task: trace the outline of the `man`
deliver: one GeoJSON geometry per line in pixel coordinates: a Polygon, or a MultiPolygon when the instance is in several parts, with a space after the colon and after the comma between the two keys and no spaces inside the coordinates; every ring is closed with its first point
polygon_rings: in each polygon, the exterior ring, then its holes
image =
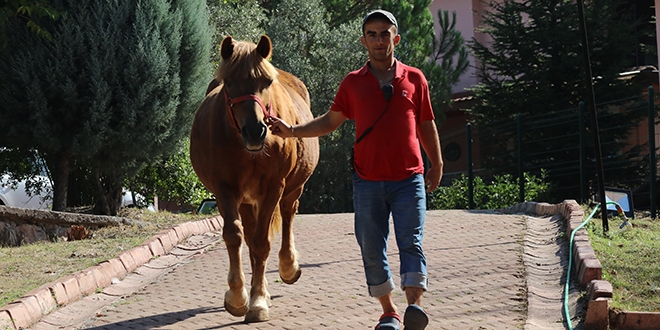
{"type": "Polygon", "coordinates": [[[347,119],[355,120],[357,137],[354,147],[354,200],[356,237],[361,249],[369,293],[381,303],[383,311],[376,329],[399,330],[402,322],[405,330],[424,330],[430,319],[420,306],[423,292],[427,290],[428,283],[426,261],[422,248],[422,240],[426,209],[426,192],[432,192],[438,185],[442,176],[443,163],[441,157],[440,143],[429,96],[428,83],[422,72],[416,68],[405,65],[394,58],[394,48],[400,41],[397,22],[392,13],[378,9],[367,14],[363,21],[361,42],[368,51],[369,61],[364,67],[347,75],[340,85],[330,111],[307,123],[293,126],[276,117],[271,120],[271,131],[277,136],[299,138],[325,135],[335,130],[347,119]],[[392,216],[401,263],[400,267],[401,285],[409,304],[402,321],[392,297],[394,285],[387,258],[387,246],[390,212],[392,216]],[[419,141],[430,159],[431,166],[424,179],[424,168],[419,141]]]}

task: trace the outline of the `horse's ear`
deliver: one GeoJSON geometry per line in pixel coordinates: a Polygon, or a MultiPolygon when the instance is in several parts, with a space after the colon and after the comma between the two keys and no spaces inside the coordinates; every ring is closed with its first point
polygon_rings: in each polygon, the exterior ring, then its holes
{"type": "Polygon", "coordinates": [[[265,35],[262,35],[259,42],[258,42],[256,50],[264,59],[268,59],[270,56],[272,52],[272,45],[271,41],[269,37],[265,35]]]}
{"type": "Polygon", "coordinates": [[[230,58],[231,58],[232,54],[233,54],[234,48],[233,40],[231,36],[226,36],[223,40],[220,47],[220,51],[222,59],[226,60],[230,58]]]}

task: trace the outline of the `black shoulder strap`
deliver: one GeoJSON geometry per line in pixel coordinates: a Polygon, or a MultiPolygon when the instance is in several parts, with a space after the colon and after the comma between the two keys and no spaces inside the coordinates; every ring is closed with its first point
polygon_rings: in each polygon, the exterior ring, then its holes
{"type": "Polygon", "coordinates": [[[383,93],[387,101],[387,105],[383,112],[381,114],[372,125],[363,132],[356,140],[354,144],[355,145],[359,143],[373,128],[375,125],[383,116],[388,109],[389,108],[390,100],[393,94],[393,86],[390,84],[383,86],[383,93]]]}

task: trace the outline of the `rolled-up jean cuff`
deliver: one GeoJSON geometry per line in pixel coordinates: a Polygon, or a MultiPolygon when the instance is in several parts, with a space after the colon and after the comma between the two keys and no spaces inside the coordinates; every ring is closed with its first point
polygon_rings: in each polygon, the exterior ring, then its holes
{"type": "Polygon", "coordinates": [[[425,291],[429,290],[428,289],[428,278],[426,274],[420,273],[413,272],[401,274],[401,289],[403,290],[407,287],[416,287],[421,288],[425,291]]]}
{"type": "Polygon", "coordinates": [[[383,283],[379,285],[374,286],[370,286],[368,287],[370,296],[378,298],[387,294],[391,292],[395,289],[395,285],[393,279],[390,277],[388,280],[383,283]]]}

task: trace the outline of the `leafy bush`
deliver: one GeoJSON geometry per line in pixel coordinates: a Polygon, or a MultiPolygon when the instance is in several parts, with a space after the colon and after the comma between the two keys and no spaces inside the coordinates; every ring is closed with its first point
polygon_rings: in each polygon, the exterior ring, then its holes
{"type": "Polygon", "coordinates": [[[127,186],[133,191],[145,196],[148,201],[154,201],[154,194],[162,201],[175,203],[180,207],[187,209],[199,205],[201,201],[212,196],[199,180],[194,171],[190,162],[189,147],[189,141],[186,140],[178,152],[166,159],[162,160],[144,168],[136,177],[127,180],[127,186]]]}
{"type": "MultiPolygon", "coordinates": [[[[491,181],[487,183],[480,177],[474,177],[474,188],[473,195],[476,209],[495,209],[502,208],[514,205],[519,202],[519,187],[518,178],[514,179],[511,174],[505,174],[503,175],[495,175],[491,181]]],[[[468,192],[468,179],[464,174],[458,179],[453,181],[451,185],[438,187],[433,193],[430,199],[430,205],[436,209],[469,209],[468,192]]],[[[543,195],[549,189],[549,184],[545,182],[546,172],[542,169],[540,178],[525,172],[524,177],[525,201],[532,201],[543,195]]]]}

